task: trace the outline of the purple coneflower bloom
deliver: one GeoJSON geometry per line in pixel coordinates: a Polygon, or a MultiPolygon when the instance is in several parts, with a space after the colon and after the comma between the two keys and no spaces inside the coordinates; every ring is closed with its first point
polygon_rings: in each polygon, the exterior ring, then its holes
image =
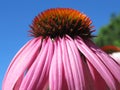
{"type": "Polygon", "coordinates": [[[22,48],[16,55],[13,59],[7,71],[4,79],[3,82],[2,90],[57,90],[120,90],[120,66],[108,55],[96,46],[91,40],[92,36],[91,34],[93,26],[91,26],[91,20],[84,14],[76,10],[67,8],[55,8],[44,11],[37,16],[36,16],[31,26],[31,31],[30,31],[35,38],[34,38],[26,43],[22,48]]]}

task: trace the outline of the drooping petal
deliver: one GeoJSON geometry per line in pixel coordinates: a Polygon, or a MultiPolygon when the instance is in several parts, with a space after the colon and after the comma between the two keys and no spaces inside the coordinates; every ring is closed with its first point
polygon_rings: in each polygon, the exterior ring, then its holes
{"type": "Polygon", "coordinates": [[[63,77],[64,79],[63,75],[64,77],[63,73],[64,73],[63,69],[62,56],[62,52],[60,43],[60,39],[58,38],[53,41],[54,43],[54,54],[51,65],[50,72],[49,82],[50,84],[50,90],[62,90],[66,87],[63,87],[63,79],[64,81],[63,77]]]}
{"type": "Polygon", "coordinates": [[[50,66],[51,66],[51,62],[53,57],[53,53],[54,53],[54,46],[53,46],[53,43],[52,40],[49,38],[47,44],[48,44],[48,51],[46,55],[46,60],[44,65],[43,70],[41,75],[36,89],[38,90],[43,88],[47,88],[48,89],[49,88],[49,72],[50,72],[50,66]],[[43,81],[47,82],[45,83],[45,86],[44,84],[43,81]],[[46,80],[44,78],[46,78],[46,80]],[[47,81],[46,80],[47,80],[47,81]],[[43,87],[44,86],[44,87],[43,87]]]}
{"type": "MultiPolygon", "coordinates": [[[[61,44],[62,49],[62,53],[63,59],[62,60],[65,73],[65,78],[67,83],[68,89],[69,90],[75,90],[75,85],[73,77],[72,67],[71,69],[72,66],[69,59],[71,57],[69,57],[67,45],[65,41],[67,40],[63,37],[61,42],[62,46],[61,44]]],[[[67,89],[66,88],[66,90],[67,90],[67,89]]]]}
{"type": "Polygon", "coordinates": [[[100,89],[105,90],[109,90],[109,87],[107,85],[105,81],[98,72],[88,60],[86,60],[87,65],[90,71],[90,73],[91,73],[94,80],[94,86],[95,90],[102,90],[100,89]]]}
{"type": "Polygon", "coordinates": [[[27,43],[17,54],[13,59],[6,73],[6,75],[3,82],[3,90],[11,90],[15,87],[14,86],[17,82],[17,81],[21,75],[23,75],[26,70],[34,60],[35,59],[38,52],[39,47],[40,49],[41,42],[41,38],[36,38],[32,40],[27,43]]]}
{"type": "Polygon", "coordinates": [[[50,39],[46,40],[43,40],[41,49],[36,59],[29,69],[28,70],[28,71],[25,76],[20,88],[21,90],[25,89],[23,90],[37,90],[41,89],[42,90],[47,82],[48,81],[48,77],[49,71],[48,73],[49,69],[50,63],[52,61],[48,61],[51,60],[52,53],[49,53],[51,52],[47,50],[51,50],[54,49],[48,46],[51,45],[50,41],[51,43],[50,39]]]}
{"type": "Polygon", "coordinates": [[[94,43],[89,40],[87,40],[87,43],[91,49],[91,50],[95,51],[94,52],[101,60],[106,66],[112,74],[113,76],[114,74],[114,78],[115,77],[117,81],[116,83],[117,87],[116,85],[117,89],[119,88],[120,90],[120,68],[118,64],[119,63],[114,62],[116,61],[114,60],[107,54],[97,47],[94,43]]]}
{"type": "Polygon", "coordinates": [[[76,68],[76,72],[77,72],[79,78],[77,78],[78,80],[76,81],[80,81],[79,82],[78,86],[79,84],[78,90],[94,90],[94,85],[93,87],[94,84],[93,79],[90,73],[86,63],[86,60],[83,59],[85,58],[81,55],[79,54],[81,54],[78,50],[78,49],[73,40],[73,39],[68,36],[66,37],[69,38],[65,41],[67,42],[69,46],[67,47],[71,47],[68,49],[71,49],[71,53],[70,56],[71,54],[70,58],[74,57],[72,58],[74,58],[74,62],[73,65],[75,63],[76,68]]]}
{"type": "MultiPolygon", "coordinates": [[[[71,46],[68,41],[67,39],[66,42],[68,50],[68,53],[70,62],[71,68],[73,74],[73,78],[75,86],[75,89],[73,90],[83,90],[81,89],[85,87],[81,87],[85,85],[81,85],[85,83],[83,82],[82,84],[81,80],[82,82],[81,78],[82,79],[80,76],[80,71],[78,70],[79,68],[75,60],[77,60],[77,57],[76,59],[75,55],[72,50],[71,46]]],[[[82,74],[84,73],[81,73],[82,77],[83,75],[82,74]]]]}
{"type": "MultiPolygon", "coordinates": [[[[66,42],[68,50],[68,53],[70,62],[71,68],[73,74],[73,78],[75,86],[75,89],[73,90],[82,90],[80,89],[85,88],[81,86],[85,86],[83,85],[84,83],[83,81],[83,84],[81,78],[82,79],[80,76],[80,71],[77,69],[79,69],[77,64],[75,60],[77,60],[77,58],[76,58],[74,53],[73,52],[71,48],[71,46],[68,41],[67,39],[66,42]]],[[[81,76],[84,76],[82,74],[84,73],[81,73],[81,76]]]]}
{"type": "Polygon", "coordinates": [[[82,54],[83,52],[83,54],[93,66],[99,73],[101,76],[103,78],[110,89],[115,90],[116,89],[115,80],[108,68],[106,66],[98,56],[88,47],[80,37],[77,37],[75,40],[75,42],[78,48],[81,52],[82,54]]]}

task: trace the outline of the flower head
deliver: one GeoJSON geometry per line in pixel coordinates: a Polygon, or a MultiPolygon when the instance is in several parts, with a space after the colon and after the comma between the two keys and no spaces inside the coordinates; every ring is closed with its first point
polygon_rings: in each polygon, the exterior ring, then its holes
{"type": "Polygon", "coordinates": [[[91,40],[92,35],[91,34],[92,30],[91,21],[86,15],[76,10],[67,8],[56,8],[54,9],[50,9],[43,12],[36,16],[31,26],[32,30],[30,31],[35,38],[34,38],[26,43],[22,48],[16,55],[13,59],[6,73],[3,83],[3,90],[37,90],[47,90],[48,88],[51,90],[119,90],[120,88],[120,66],[110,57],[95,45],[91,40]]]}
{"type": "Polygon", "coordinates": [[[49,9],[41,13],[38,16],[37,15],[33,21],[33,24],[31,26],[32,30],[30,31],[34,37],[44,36],[44,37],[48,36],[52,38],[58,37],[62,37],[67,34],[68,35],[73,38],[77,36],[88,38],[92,37],[91,32],[91,30],[93,26],[91,26],[91,22],[92,23],[90,19],[84,14],[76,10],[68,8],[52,8],[54,9],[49,9]]]}

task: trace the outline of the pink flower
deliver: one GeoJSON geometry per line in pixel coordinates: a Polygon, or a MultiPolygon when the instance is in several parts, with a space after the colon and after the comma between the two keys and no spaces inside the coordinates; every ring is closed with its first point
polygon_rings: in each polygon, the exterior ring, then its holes
{"type": "Polygon", "coordinates": [[[43,12],[37,16],[35,18],[32,25],[31,26],[32,30],[30,31],[35,38],[29,41],[22,48],[16,55],[9,66],[4,79],[3,81],[3,85],[2,90],[57,90],[120,90],[120,66],[108,55],[96,46],[91,40],[92,35],[91,34],[92,30],[91,21],[86,15],[78,11],[73,9],[63,8],[58,8],[54,9],[50,9],[43,12]]]}

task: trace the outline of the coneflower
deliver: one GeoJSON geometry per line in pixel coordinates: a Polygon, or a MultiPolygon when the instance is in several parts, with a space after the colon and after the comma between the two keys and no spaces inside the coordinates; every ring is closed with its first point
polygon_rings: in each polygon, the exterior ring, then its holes
{"type": "Polygon", "coordinates": [[[31,32],[31,35],[35,37],[22,47],[22,48],[16,55],[13,59],[7,71],[4,79],[3,82],[2,90],[57,90],[120,90],[120,67],[111,57],[96,46],[91,40],[92,36],[91,34],[93,31],[92,21],[84,14],[76,10],[68,8],[53,8],[45,11],[36,16],[32,23],[30,32],[31,32]]]}

